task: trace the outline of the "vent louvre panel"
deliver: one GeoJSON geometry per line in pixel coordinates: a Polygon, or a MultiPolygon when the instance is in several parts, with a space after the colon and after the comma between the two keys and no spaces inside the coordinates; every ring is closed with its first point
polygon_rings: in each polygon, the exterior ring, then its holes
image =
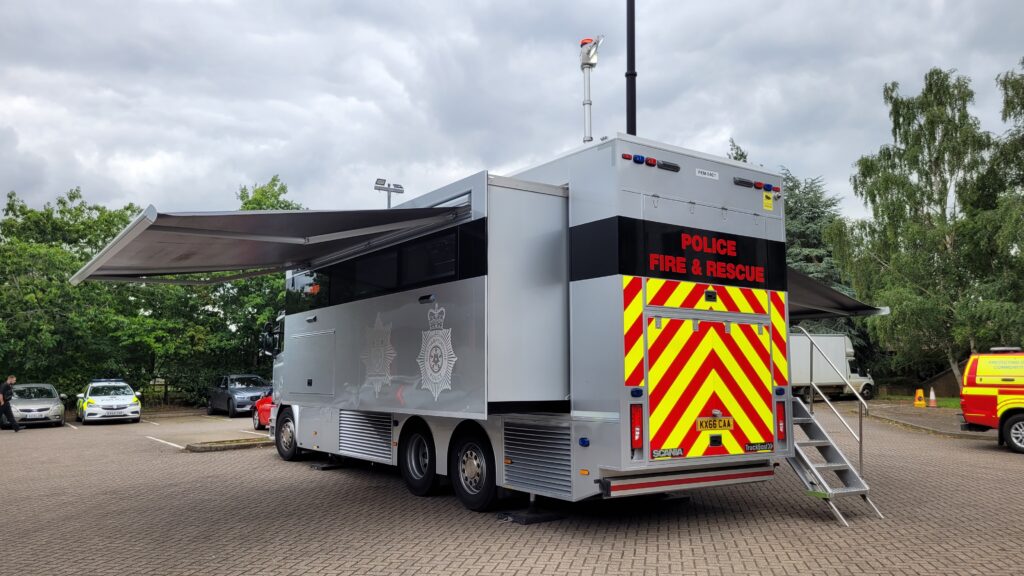
{"type": "Polygon", "coordinates": [[[572,499],[572,435],[569,427],[551,426],[517,422],[505,422],[504,427],[504,456],[513,462],[504,466],[505,482],[508,487],[530,493],[572,499]]]}
{"type": "Polygon", "coordinates": [[[392,457],[392,424],[390,414],[383,413],[358,412],[343,410],[339,412],[339,454],[390,464],[392,457]]]}

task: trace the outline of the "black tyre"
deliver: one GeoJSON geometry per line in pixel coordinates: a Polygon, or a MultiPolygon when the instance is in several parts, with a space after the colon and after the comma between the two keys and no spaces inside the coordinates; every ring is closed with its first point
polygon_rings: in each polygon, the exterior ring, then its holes
{"type": "Polygon", "coordinates": [[[804,403],[809,405],[811,402],[811,396],[812,390],[810,386],[808,386],[803,389],[799,395],[801,399],[804,403]]]}
{"type": "Polygon", "coordinates": [[[237,417],[238,413],[233,398],[228,403],[228,417],[233,418],[237,417]]]}
{"type": "Polygon", "coordinates": [[[266,429],[266,426],[262,425],[259,420],[259,412],[255,407],[252,411],[253,428],[258,431],[266,429]]]}
{"type": "Polygon", "coordinates": [[[468,510],[484,511],[493,505],[496,498],[495,467],[493,453],[487,436],[479,431],[472,431],[461,435],[453,442],[449,464],[449,476],[457,498],[468,510]]]}
{"type": "Polygon", "coordinates": [[[275,432],[275,443],[279,456],[286,461],[292,461],[297,460],[300,454],[297,441],[297,430],[295,424],[294,418],[290,409],[283,409],[278,415],[278,420],[275,432]]]}
{"type": "Polygon", "coordinates": [[[436,491],[439,479],[436,474],[437,467],[435,446],[428,428],[421,424],[414,424],[411,428],[404,430],[399,443],[398,450],[399,468],[402,476],[410,492],[417,496],[428,496],[436,491]]]}
{"type": "Polygon", "coordinates": [[[80,422],[82,421],[82,417],[78,410],[76,408],[75,416],[75,420],[76,422],[80,422]]]}
{"type": "Polygon", "coordinates": [[[869,400],[873,399],[874,395],[874,390],[873,386],[865,385],[861,391],[861,395],[864,400],[869,400]]]}
{"type": "Polygon", "coordinates": [[[137,418],[135,418],[131,420],[131,423],[136,423],[136,424],[141,422],[141,417],[137,418]]]}
{"type": "Polygon", "coordinates": [[[213,406],[213,404],[212,399],[208,399],[208,401],[206,411],[207,415],[213,415],[217,412],[213,406]]]}
{"type": "Polygon", "coordinates": [[[1003,424],[1002,435],[1004,440],[1009,448],[1013,451],[1019,453],[1024,453],[1024,414],[1017,414],[1006,419],[1003,424]]]}

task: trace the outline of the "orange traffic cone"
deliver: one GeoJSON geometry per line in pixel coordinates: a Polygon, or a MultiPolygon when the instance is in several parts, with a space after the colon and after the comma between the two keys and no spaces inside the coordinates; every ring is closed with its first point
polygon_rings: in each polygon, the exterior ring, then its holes
{"type": "Polygon", "coordinates": [[[915,394],[914,403],[914,407],[919,408],[926,407],[923,389],[917,389],[915,394]]]}
{"type": "Polygon", "coordinates": [[[934,391],[934,387],[930,387],[930,394],[928,402],[928,408],[937,408],[937,401],[936,396],[934,391]]]}

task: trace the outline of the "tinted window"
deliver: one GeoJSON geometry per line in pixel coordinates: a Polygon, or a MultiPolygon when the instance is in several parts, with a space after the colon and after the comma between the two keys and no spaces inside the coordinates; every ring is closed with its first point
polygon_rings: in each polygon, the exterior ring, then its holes
{"type": "Polygon", "coordinates": [[[110,396],[119,396],[132,395],[133,393],[132,389],[128,386],[124,384],[109,384],[105,385],[93,385],[89,393],[89,396],[97,397],[110,396]]]}
{"type": "Polygon", "coordinates": [[[319,271],[293,274],[286,278],[286,308],[289,313],[301,312],[329,305],[330,281],[329,276],[319,271]]]}
{"type": "Polygon", "coordinates": [[[57,398],[56,390],[50,386],[13,386],[13,397],[17,399],[46,399],[57,398]]]}
{"type": "Polygon", "coordinates": [[[438,237],[430,237],[402,247],[400,251],[401,273],[401,284],[405,287],[412,287],[425,284],[441,282],[455,277],[457,272],[456,263],[457,244],[455,230],[438,237]]]}
{"type": "Polygon", "coordinates": [[[268,386],[266,382],[261,378],[257,376],[247,376],[245,377],[241,377],[233,378],[230,383],[230,387],[235,388],[259,388],[268,386]]]}
{"type": "Polygon", "coordinates": [[[367,297],[392,291],[398,287],[398,258],[397,251],[393,248],[363,256],[353,261],[353,294],[355,298],[367,297]]]}
{"type": "Polygon", "coordinates": [[[482,218],[453,228],[411,240],[323,268],[318,271],[290,275],[287,280],[286,312],[290,314],[456,280],[486,275],[486,222],[482,218]]]}

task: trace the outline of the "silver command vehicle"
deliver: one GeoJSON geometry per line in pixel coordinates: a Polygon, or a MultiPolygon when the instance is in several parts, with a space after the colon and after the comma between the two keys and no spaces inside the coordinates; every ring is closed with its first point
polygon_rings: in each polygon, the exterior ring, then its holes
{"type": "Polygon", "coordinates": [[[460,501],[471,510],[488,509],[500,488],[570,501],[628,496],[770,480],[779,461],[790,460],[811,492],[826,500],[842,492],[866,496],[867,487],[819,427],[791,394],[787,359],[788,321],[830,313],[871,313],[877,310],[830,291],[785,267],[785,214],[780,176],[761,168],[621,134],[505,178],[481,172],[388,210],[164,214],[150,207],[71,280],[213,283],[260,273],[285,271],[287,311],[266,341],[275,341],[273,435],[283,459],[310,451],[397,465],[412,493],[433,493],[441,477],[448,477],[460,501]],[[843,488],[832,492],[794,435],[795,425],[807,431],[806,449],[820,448],[843,488]],[[236,270],[234,275],[184,280],[175,274],[236,270]]]}

